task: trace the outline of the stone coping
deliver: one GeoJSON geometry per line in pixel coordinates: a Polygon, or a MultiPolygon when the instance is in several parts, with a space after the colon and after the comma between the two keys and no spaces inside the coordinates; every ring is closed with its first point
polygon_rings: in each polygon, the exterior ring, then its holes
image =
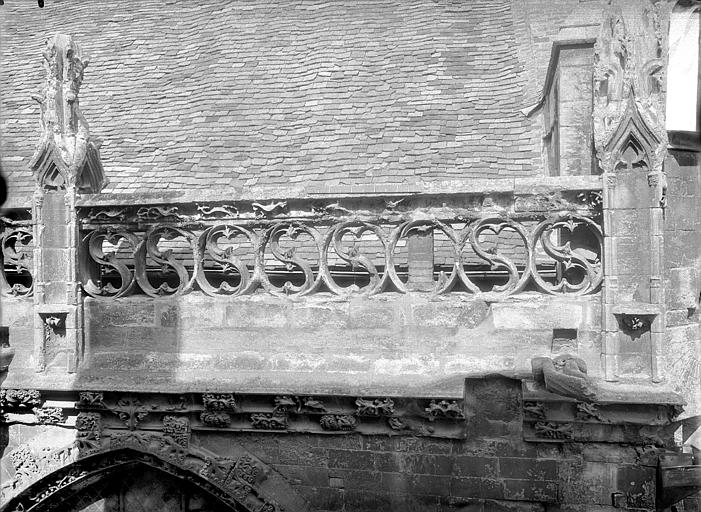
{"type": "MultiPolygon", "coordinates": [[[[385,386],[379,387],[373,382],[351,384],[351,378],[330,379],[320,385],[309,384],[310,372],[299,372],[294,376],[287,374],[284,383],[278,381],[272,385],[255,386],[245,380],[252,375],[241,375],[236,379],[217,385],[216,376],[207,382],[175,381],[169,380],[161,385],[147,382],[137,383],[131,380],[126,384],[120,381],[125,377],[111,379],[97,376],[62,375],[57,380],[45,375],[28,381],[29,375],[15,375],[1,384],[2,389],[26,389],[31,381],[32,388],[53,393],[91,391],[173,394],[192,393],[228,393],[267,396],[277,394],[312,395],[319,397],[354,397],[358,396],[426,399],[435,398],[459,400],[464,398],[464,384],[466,380],[499,376],[523,381],[523,399],[527,401],[556,402],[574,402],[578,400],[540,390],[534,390],[529,376],[516,372],[502,372],[489,372],[464,376],[452,376],[441,387],[417,386],[413,388],[385,386]]],[[[630,404],[641,405],[686,405],[684,399],[665,385],[644,382],[636,383],[609,383],[599,382],[600,395],[595,402],[602,405],[630,404]]]]}
{"type": "MultiPolygon", "coordinates": [[[[674,405],[685,405],[686,403],[682,397],[663,384],[655,384],[648,382],[608,382],[596,380],[598,394],[594,402],[598,404],[634,404],[641,405],[645,404],[674,405]]],[[[523,393],[524,400],[546,402],[577,402],[577,399],[555,394],[536,387],[534,382],[530,380],[524,380],[523,393]]]]}
{"type": "MultiPolygon", "coordinates": [[[[260,186],[249,189],[238,187],[227,190],[199,190],[171,192],[167,191],[115,194],[88,194],[79,196],[76,205],[82,207],[132,204],[181,204],[199,202],[262,201],[271,200],[300,200],[325,198],[329,199],[400,196],[445,195],[449,196],[487,194],[509,194],[522,195],[543,194],[566,190],[600,190],[602,186],[601,175],[589,175],[585,176],[561,176],[549,177],[421,181],[405,184],[382,184],[338,185],[318,184],[287,186],[260,186]]],[[[11,197],[4,206],[5,209],[29,207],[31,203],[31,197],[11,197]]]]}

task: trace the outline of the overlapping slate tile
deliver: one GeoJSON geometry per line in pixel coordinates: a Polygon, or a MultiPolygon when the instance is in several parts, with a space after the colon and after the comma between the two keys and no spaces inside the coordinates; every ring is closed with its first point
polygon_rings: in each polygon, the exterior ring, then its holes
{"type": "Polygon", "coordinates": [[[29,197],[33,184],[27,165],[39,136],[38,107],[30,98],[42,88],[43,73],[41,52],[44,38],[58,31],[73,35],[91,58],[80,95],[81,108],[90,125],[92,136],[102,140],[101,157],[110,183],[106,192],[134,192],[150,188],[191,189],[218,187],[280,185],[288,183],[396,184],[443,179],[540,175],[540,123],[519,112],[538,98],[553,35],[576,1],[446,0],[304,0],[176,2],[120,0],[98,6],[79,1],[47,2],[43,10],[28,2],[7,2],[2,8],[0,146],[3,172],[10,179],[10,194],[29,197]]]}

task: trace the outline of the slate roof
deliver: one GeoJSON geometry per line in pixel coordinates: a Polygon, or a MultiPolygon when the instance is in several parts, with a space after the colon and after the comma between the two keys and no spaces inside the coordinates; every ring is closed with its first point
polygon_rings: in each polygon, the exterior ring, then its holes
{"type": "Polygon", "coordinates": [[[90,58],[80,95],[81,108],[94,136],[102,140],[101,157],[110,183],[105,192],[134,192],[155,189],[177,190],[317,183],[394,185],[416,181],[541,175],[541,124],[539,118],[526,118],[521,111],[535,102],[545,74],[552,36],[578,0],[507,0],[253,0],[192,2],[154,1],[114,1],[102,3],[50,0],[42,10],[34,2],[8,1],[0,8],[1,165],[15,197],[30,195],[33,185],[28,163],[39,136],[39,110],[31,95],[40,92],[44,75],[41,53],[44,39],[57,31],[72,35],[90,58]]]}

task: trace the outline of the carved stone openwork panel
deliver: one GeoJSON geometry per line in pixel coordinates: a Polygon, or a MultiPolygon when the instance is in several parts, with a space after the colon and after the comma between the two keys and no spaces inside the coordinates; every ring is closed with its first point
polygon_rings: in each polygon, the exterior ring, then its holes
{"type": "Polygon", "coordinates": [[[418,209],[391,204],[382,211],[350,210],[337,204],[313,206],[310,213],[289,212],[279,205],[265,209],[242,205],[197,206],[193,205],[82,209],[82,269],[84,290],[94,297],[115,298],[140,292],[153,297],[177,295],[197,290],[212,296],[235,296],[252,294],[260,290],[273,294],[299,296],[322,291],[338,295],[412,291],[417,267],[425,274],[422,279],[431,283],[421,290],[440,294],[458,291],[502,298],[523,291],[577,295],[595,292],[601,283],[602,232],[597,219],[600,203],[580,193],[579,204],[552,212],[552,205],[520,199],[509,212],[486,200],[469,208],[418,209]],[[416,254],[412,241],[421,237],[421,252],[416,254]]]}
{"type": "Polygon", "coordinates": [[[2,267],[0,267],[0,293],[5,296],[27,297],[33,293],[33,256],[34,244],[32,230],[32,224],[30,212],[25,210],[11,212],[6,216],[0,217],[0,254],[2,261],[2,267]]]}

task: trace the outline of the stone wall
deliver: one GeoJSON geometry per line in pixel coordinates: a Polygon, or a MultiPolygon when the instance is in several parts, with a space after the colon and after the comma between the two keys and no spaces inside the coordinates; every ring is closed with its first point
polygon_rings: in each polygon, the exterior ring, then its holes
{"type": "MultiPolygon", "coordinates": [[[[652,439],[630,437],[630,443],[574,441],[552,438],[529,443],[523,439],[523,398],[520,381],[497,377],[467,380],[465,389],[467,436],[463,439],[400,435],[394,436],[362,435],[355,432],[318,434],[261,432],[226,432],[200,428],[193,430],[187,444],[217,456],[223,461],[249,454],[262,464],[256,485],[279,503],[298,504],[289,510],[339,511],[447,511],[600,512],[618,510],[654,511],[656,465],[661,450],[652,445],[652,439]],[[308,509],[299,504],[308,501],[308,509]]],[[[70,443],[75,435],[74,426],[16,424],[4,429],[5,455],[0,464],[0,478],[10,483],[19,470],[31,472],[20,457],[22,446],[31,448],[36,455],[70,443]]],[[[144,423],[145,430],[113,430],[101,436],[155,436],[159,431],[144,423]]],[[[670,432],[659,429],[655,444],[670,444],[670,432]]],[[[121,420],[106,410],[101,420],[116,427],[121,420]]],[[[631,424],[618,426],[631,433],[631,424]]]]}
{"type": "Polygon", "coordinates": [[[667,369],[667,379],[687,401],[685,416],[701,415],[701,366],[698,358],[701,353],[701,320],[699,306],[701,295],[701,210],[699,206],[701,199],[701,166],[698,153],[686,151],[671,151],[666,166],[668,207],[665,214],[666,300],[666,315],[667,329],[664,353],[667,369]]]}
{"type": "Polygon", "coordinates": [[[35,373],[31,356],[30,312],[19,304],[3,311],[17,355],[5,387],[41,387],[42,382],[65,389],[126,389],[146,391],[164,391],[218,388],[240,392],[277,392],[292,388],[305,393],[329,393],[429,397],[462,397],[464,377],[497,373],[514,376],[529,376],[531,357],[572,353],[588,361],[591,376],[600,376],[599,295],[567,298],[528,294],[489,304],[465,294],[455,293],[442,297],[419,293],[401,294],[387,293],[376,296],[344,299],[322,294],[296,299],[265,295],[224,299],[195,294],[159,299],[136,297],[109,300],[89,299],[85,300],[85,335],[84,360],[76,374],[57,372],[35,373]]]}
{"type": "MultiPolygon", "coordinates": [[[[482,381],[468,382],[467,394],[471,416],[468,421],[468,437],[464,440],[451,440],[370,436],[267,436],[241,435],[238,439],[249,450],[284,475],[309,502],[313,510],[351,510],[356,511],[397,510],[429,510],[563,512],[599,512],[616,510],[612,505],[612,494],[620,491],[624,496],[623,503],[637,510],[654,509],[655,460],[646,457],[646,448],[598,443],[585,444],[529,443],[522,440],[519,384],[511,380],[489,379],[482,381]]],[[[225,452],[227,442],[225,437],[212,436],[207,441],[225,452]]]]}

